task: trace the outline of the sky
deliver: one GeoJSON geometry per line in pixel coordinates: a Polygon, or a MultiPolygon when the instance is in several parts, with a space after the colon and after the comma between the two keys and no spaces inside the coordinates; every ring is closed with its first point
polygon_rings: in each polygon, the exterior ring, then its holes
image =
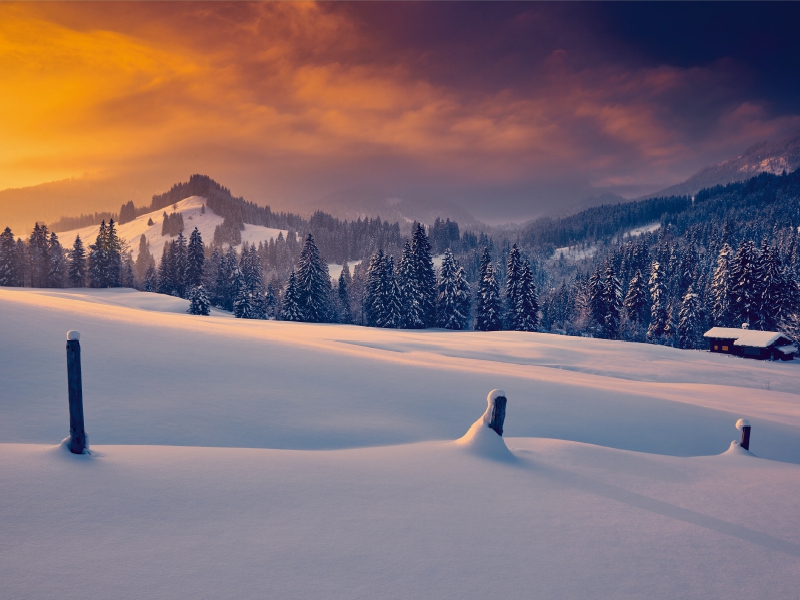
{"type": "Polygon", "coordinates": [[[632,198],[680,182],[704,166],[735,156],[757,141],[782,137],[800,128],[800,38],[793,29],[800,18],[798,3],[489,3],[477,2],[237,3],[70,3],[0,3],[0,190],[80,176],[132,182],[156,192],[197,172],[207,174],[247,199],[285,209],[351,193],[458,203],[486,221],[519,220],[564,208],[589,196],[613,193],[632,198]]]}

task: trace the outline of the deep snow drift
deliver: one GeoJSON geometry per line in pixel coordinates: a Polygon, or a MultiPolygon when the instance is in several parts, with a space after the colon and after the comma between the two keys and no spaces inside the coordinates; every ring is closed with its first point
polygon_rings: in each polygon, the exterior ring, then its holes
{"type": "Polygon", "coordinates": [[[4,597],[316,597],[320,598],[635,597],[661,598],[794,597],[800,581],[800,362],[770,363],[636,344],[511,332],[388,331],[347,326],[241,321],[221,312],[207,318],[185,315],[187,301],[126,290],[27,290],[0,288],[0,326],[5,334],[0,359],[0,579],[4,597]],[[72,456],[58,444],[68,431],[64,334],[72,328],[81,332],[85,411],[92,456],[72,456]],[[485,423],[486,393],[500,386],[508,398],[503,439],[486,427],[466,435],[472,423],[485,423]],[[740,436],[734,425],[740,416],[752,422],[751,455],[730,442],[740,436]],[[501,461],[474,442],[477,437],[509,452],[501,461]]]}

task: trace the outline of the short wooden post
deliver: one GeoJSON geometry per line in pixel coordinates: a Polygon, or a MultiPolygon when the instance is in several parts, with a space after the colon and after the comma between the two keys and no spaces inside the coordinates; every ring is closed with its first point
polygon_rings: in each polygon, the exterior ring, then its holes
{"type": "Polygon", "coordinates": [[[503,427],[507,401],[504,391],[496,389],[489,393],[488,401],[490,408],[490,418],[488,427],[496,432],[499,436],[503,436],[503,427]]]}
{"type": "Polygon", "coordinates": [[[750,451],[749,450],[751,427],[750,422],[746,419],[739,419],[736,424],[736,428],[742,432],[742,436],[740,446],[746,450],[750,451]]]}
{"type": "Polygon", "coordinates": [[[86,447],[86,436],[84,426],[84,417],[82,395],[82,387],[79,334],[77,331],[68,331],[66,344],[67,360],[68,388],[70,421],[70,431],[69,450],[75,454],[83,454],[86,447]]]}

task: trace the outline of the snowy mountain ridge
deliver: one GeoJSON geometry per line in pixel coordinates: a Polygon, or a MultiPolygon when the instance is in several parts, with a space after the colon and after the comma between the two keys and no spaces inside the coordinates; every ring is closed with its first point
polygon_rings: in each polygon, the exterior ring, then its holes
{"type": "MultiPolygon", "coordinates": [[[[162,235],[163,213],[171,214],[178,213],[182,215],[184,224],[184,235],[187,239],[192,230],[197,227],[206,245],[213,241],[215,228],[223,223],[224,219],[206,205],[205,198],[198,196],[191,196],[176,203],[170,208],[151,212],[139,216],[132,221],[119,225],[117,229],[119,236],[128,244],[128,249],[136,253],[141,235],[145,235],[149,245],[150,253],[159,261],[166,241],[173,241],[175,237],[168,235],[162,235]],[[152,219],[152,225],[148,224],[152,219]]],[[[243,243],[256,244],[277,238],[280,233],[285,237],[289,231],[249,224],[245,224],[241,235],[243,243]]],[[[93,243],[99,231],[99,225],[92,225],[83,228],[60,232],[56,232],[64,246],[72,245],[77,234],[86,245],[93,243]]]]}
{"type": "Polygon", "coordinates": [[[760,142],[750,147],[740,155],[723,161],[715,165],[705,167],[681,183],[643,197],[648,198],[672,196],[693,195],[702,189],[746,180],[763,172],[779,175],[785,171],[788,173],[800,168],[800,132],[797,132],[778,142],[760,142]]]}

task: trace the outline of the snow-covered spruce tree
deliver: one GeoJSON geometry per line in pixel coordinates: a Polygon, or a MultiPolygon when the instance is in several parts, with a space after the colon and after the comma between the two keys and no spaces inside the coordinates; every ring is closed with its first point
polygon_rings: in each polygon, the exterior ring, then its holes
{"type": "Polygon", "coordinates": [[[414,261],[410,241],[406,240],[404,244],[397,270],[397,277],[401,300],[402,311],[401,328],[410,329],[419,329],[425,327],[424,311],[420,303],[420,293],[418,289],[415,272],[414,261]]]}
{"type": "Polygon", "coordinates": [[[239,293],[247,296],[248,309],[246,318],[257,319],[267,319],[266,294],[262,277],[260,257],[254,245],[248,246],[247,241],[243,245],[240,262],[240,267],[243,279],[243,286],[239,293]]]}
{"type": "Polygon", "coordinates": [[[658,262],[654,261],[651,267],[651,276],[649,281],[651,302],[651,313],[650,324],[647,333],[647,339],[653,343],[665,344],[665,339],[670,327],[670,318],[667,293],[664,275],[658,262]]]}
{"type": "Polygon", "coordinates": [[[382,250],[380,248],[372,254],[367,272],[365,286],[365,298],[364,309],[366,325],[376,327],[385,321],[385,307],[386,301],[384,294],[386,287],[385,280],[385,265],[386,259],[382,250]]]}
{"type": "Polygon", "coordinates": [[[149,292],[157,292],[158,288],[158,279],[157,272],[153,264],[149,265],[145,274],[144,281],[144,291],[149,292]]]}
{"type": "Polygon", "coordinates": [[[735,327],[746,322],[755,328],[760,319],[759,310],[761,292],[761,284],[759,280],[757,271],[758,263],[758,255],[753,242],[748,240],[743,242],[738,249],[731,265],[731,310],[735,327]]]}
{"type": "Polygon", "coordinates": [[[397,328],[401,321],[401,305],[400,292],[396,277],[393,257],[389,256],[384,261],[384,274],[381,281],[383,288],[380,294],[383,300],[383,304],[382,317],[378,324],[379,327],[388,328],[397,328]]]}
{"type": "Polygon", "coordinates": [[[480,265],[478,287],[476,301],[475,330],[482,331],[496,331],[502,329],[501,310],[501,303],[499,287],[494,276],[494,271],[488,247],[485,246],[480,265]]]}
{"type": "Polygon", "coordinates": [[[519,286],[519,294],[515,308],[515,316],[514,321],[516,325],[515,329],[518,331],[536,331],[538,327],[538,313],[539,309],[538,302],[538,295],[532,279],[532,275],[528,260],[522,258],[519,286]]]}
{"type": "Polygon", "coordinates": [[[16,285],[17,278],[16,271],[16,246],[12,230],[7,226],[0,235],[0,286],[12,286],[16,285]]]}
{"type": "Polygon", "coordinates": [[[186,278],[186,285],[192,287],[200,286],[203,281],[205,259],[203,243],[201,234],[196,226],[190,235],[187,251],[186,278]]]}
{"type": "Polygon", "coordinates": [[[122,287],[135,288],[135,277],[133,269],[133,261],[131,253],[125,253],[122,258],[122,264],[120,276],[120,284],[122,287]]]}
{"type": "Polygon", "coordinates": [[[602,324],[603,337],[607,339],[617,339],[619,335],[621,317],[622,299],[621,285],[611,265],[608,265],[605,271],[602,294],[605,311],[605,315],[602,324]]]}
{"type": "Polygon", "coordinates": [[[687,349],[697,349],[703,346],[704,321],[703,308],[698,295],[694,293],[691,284],[683,297],[679,313],[679,319],[677,328],[678,336],[678,344],[680,348],[687,349]]]}
{"type": "Polygon", "coordinates": [[[174,286],[177,297],[186,298],[187,290],[188,251],[186,239],[183,235],[182,231],[179,231],[177,239],[172,243],[173,257],[173,265],[174,286]]]}
{"type": "Polygon", "coordinates": [[[716,268],[710,285],[711,315],[713,325],[726,327],[733,325],[733,317],[731,309],[732,286],[731,281],[731,249],[726,242],[721,248],[717,259],[716,268]]]}
{"type": "Polygon", "coordinates": [[[279,316],[280,319],[286,321],[303,321],[304,319],[299,302],[295,271],[292,271],[284,291],[279,316]]]}
{"type": "Polygon", "coordinates": [[[791,312],[792,308],[791,302],[787,302],[787,293],[791,287],[787,285],[787,275],[778,252],[776,248],[770,246],[765,242],[761,249],[758,261],[757,274],[761,287],[759,302],[759,320],[757,324],[759,329],[774,331],[786,318],[791,312]]]}
{"type": "Polygon", "coordinates": [[[64,250],[59,241],[56,232],[51,232],[49,240],[49,248],[48,246],[49,258],[48,287],[57,288],[61,288],[65,286],[66,280],[66,263],[64,250]]]}
{"type": "Polygon", "coordinates": [[[646,284],[640,270],[638,268],[629,283],[627,293],[623,303],[625,314],[627,321],[639,327],[648,323],[650,310],[646,284]]]}
{"type": "Polygon", "coordinates": [[[329,321],[331,312],[330,301],[331,284],[327,264],[322,259],[313,237],[310,232],[306,238],[303,249],[300,254],[296,279],[297,281],[298,299],[304,320],[308,322],[321,323],[329,321]]]}
{"type": "Polygon", "coordinates": [[[107,263],[105,263],[106,271],[105,278],[107,283],[107,287],[119,287],[121,279],[123,243],[119,237],[116,228],[114,220],[110,219],[106,229],[104,241],[106,250],[107,263]]]}
{"type": "Polygon", "coordinates": [[[276,312],[278,301],[275,289],[275,285],[271,282],[267,286],[267,290],[265,298],[265,302],[266,312],[267,318],[277,317],[277,312],[276,312]]]}
{"type": "Polygon", "coordinates": [[[234,270],[232,276],[232,283],[231,287],[236,290],[236,295],[233,302],[233,313],[236,318],[241,318],[248,319],[253,318],[253,314],[254,310],[252,293],[247,286],[241,270],[238,266],[234,270]]]}
{"type": "Polygon", "coordinates": [[[598,265],[586,283],[587,307],[588,311],[586,327],[587,331],[593,335],[603,338],[603,331],[605,319],[607,312],[604,289],[604,277],[598,265]]]}
{"type": "Polygon", "coordinates": [[[507,321],[507,328],[513,330],[519,330],[519,315],[517,311],[522,289],[521,280],[522,262],[518,246],[515,242],[510,250],[507,260],[506,269],[506,288],[505,293],[507,321]]]}
{"type": "Polygon", "coordinates": [[[439,278],[437,286],[437,310],[438,326],[446,329],[459,330],[466,329],[469,317],[469,287],[466,283],[463,271],[455,259],[451,251],[448,247],[445,251],[443,261],[439,273],[439,278]]]}
{"type": "Polygon", "coordinates": [[[28,242],[29,265],[31,281],[31,287],[35,287],[39,288],[48,287],[48,276],[50,263],[49,254],[49,249],[48,230],[46,225],[40,225],[36,223],[28,242]]]}
{"type": "Polygon", "coordinates": [[[158,285],[157,292],[161,294],[174,295],[174,291],[172,255],[171,249],[172,245],[172,241],[166,241],[162,250],[162,255],[158,269],[158,285]]]}
{"type": "Polygon", "coordinates": [[[410,270],[410,279],[400,283],[408,288],[402,293],[403,299],[410,299],[409,306],[404,305],[404,311],[408,310],[415,314],[405,313],[404,326],[408,328],[418,328],[417,324],[422,323],[421,327],[433,327],[436,322],[436,278],[431,255],[431,247],[424,228],[421,223],[417,223],[413,229],[410,247],[411,256],[410,269],[400,269],[403,274],[410,270]]]}
{"type": "Polygon", "coordinates": [[[351,278],[347,261],[343,263],[342,270],[338,279],[337,293],[338,303],[339,322],[347,324],[352,323],[352,314],[350,305],[349,286],[351,278]]]}
{"type": "Polygon", "coordinates": [[[107,277],[108,269],[108,254],[106,246],[106,228],[105,221],[102,221],[100,227],[95,243],[89,246],[90,250],[88,257],[88,274],[90,287],[97,288],[110,287],[107,277]]]}
{"type": "Polygon", "coordinates": [[[140,235],[139,246],[135,267],[135,273],[137,278],[140,282],[144,281],[148,269],[151,265],[155,266],[155,261],[149,249],[149,243],[144,233],[140,235]]]}
{"type": "Polygon", "coordinates": [[[190,288],[189,294],[190,306],[187,312],[190,314],[195,315],[208,316],[210,313],[210,303],[207,292],[202,284],[201,285],[190,288]]]}

